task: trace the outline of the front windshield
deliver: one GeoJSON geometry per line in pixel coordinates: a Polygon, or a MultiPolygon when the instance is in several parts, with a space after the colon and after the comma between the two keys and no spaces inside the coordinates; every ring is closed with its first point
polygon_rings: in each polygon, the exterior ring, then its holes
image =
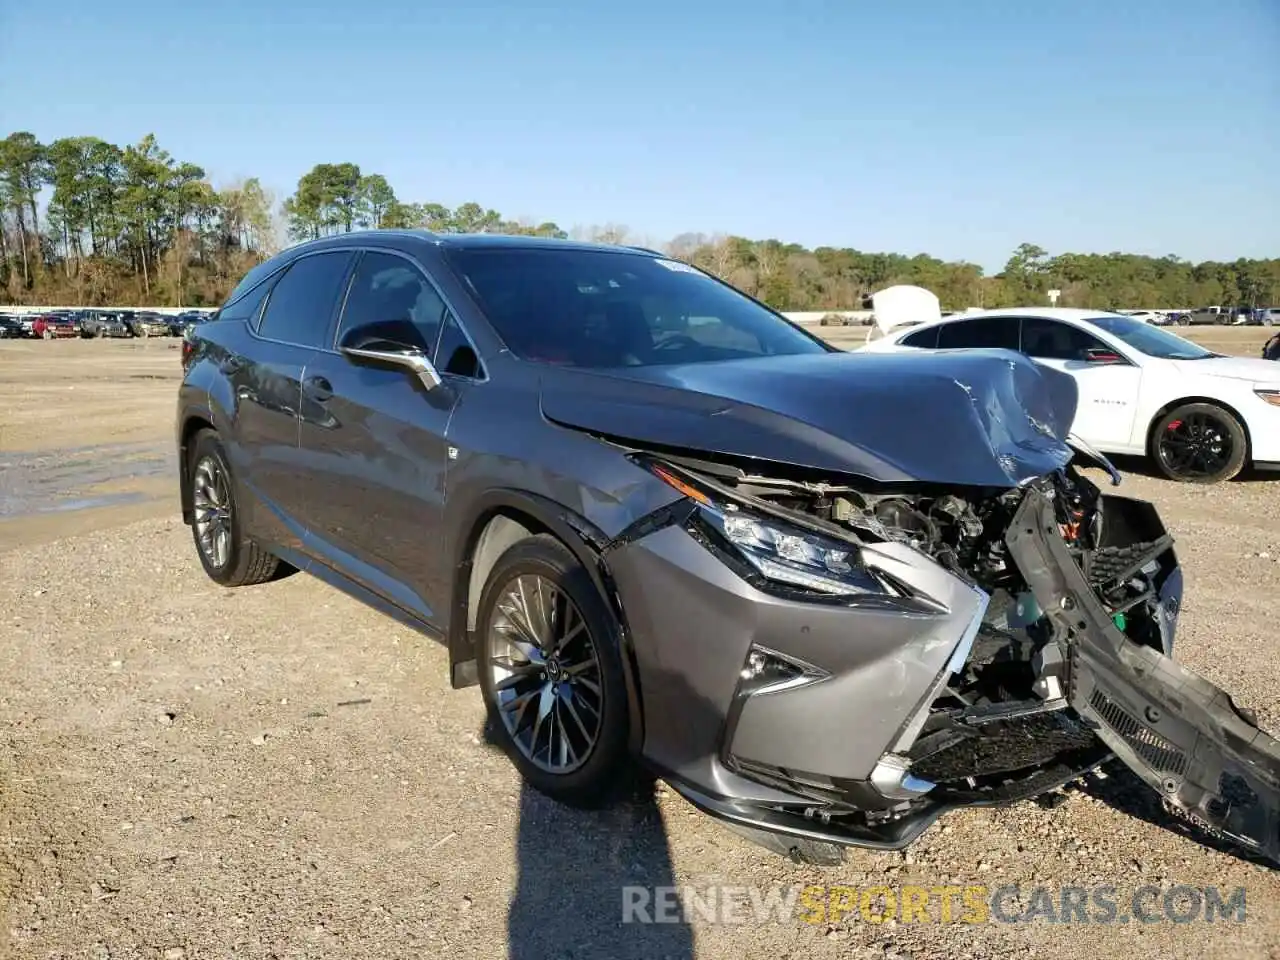
{"type": "Polygon", "coordinates": [[[1156,358],[1180,360],[1196,360],[1212,357],[1216,354],[1163,328],[1124,316],[1102,316],[1090,318],[1088,322],[1109,333],[1140,352],[1156,358]]]}
{"type": "Polygon", "coordinates": [[[458,247],[448,252],[454,267],[476,295],[496,332],[516,356],[526,360],[582,367],[653,366],[832,352],[830,347],[741,294],[684,263],[638,253],[574,248],[498,247],[458,247]]]}

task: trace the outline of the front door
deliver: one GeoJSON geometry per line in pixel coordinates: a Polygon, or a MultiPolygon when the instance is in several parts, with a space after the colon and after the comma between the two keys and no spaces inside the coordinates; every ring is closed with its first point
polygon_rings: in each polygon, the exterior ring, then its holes
{"type": "Polygon", "coordinates": [[[1101,450],[1108,452],[1125,452],[1129,445],[1136,414],[1142,370],[1102,341],[1075,326],[1044,318],[1027,317],[1022,320],[1022,351],[1039,363],[1069,373],[1077,383],[1079,397],[1072,433],[1101,450]]]}
{"type": "MultiPolygon", "coordinates": [[[[317,352],[307,365],[303,385],[304,401],[300,445],[305,464],[305,512],[310,535],[307,552],[430,623],[446,603],[442,518],[448,457],[445,433],[460,390],[458,384],[447,381],[429,390],[408,370],[354,363],[334,348],[317,352]]],[[[360,255],[334,342],[362,332],[418,348],[433,358],[446,305],[417,263],[390,251],[369,250],[360,255]]]]}

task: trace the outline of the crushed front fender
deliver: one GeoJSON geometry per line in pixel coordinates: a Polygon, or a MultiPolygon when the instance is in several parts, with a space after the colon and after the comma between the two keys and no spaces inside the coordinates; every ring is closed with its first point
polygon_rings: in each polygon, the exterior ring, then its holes
{"type": "MultiPolygon", "coordinates": [[[[1041,606],[1056,627],[1060,642],[1066,647],[1069,672],[1066,694],[1072,706],[1124,763],[1159,794],[1175,812],[1208,831],[1280,864],[1280,744],[1240,711],[1225,692],[1156,649],[1136,643],[1118,628],[1072,557],[1058,527],[1050,497],[1033,488],[1020,506],[1006,539],[1011,554],[1041,606]]],[[[1180,589],[1164,597],[1159,615],[1171,620],[1177,613],[1180,589]]]]}

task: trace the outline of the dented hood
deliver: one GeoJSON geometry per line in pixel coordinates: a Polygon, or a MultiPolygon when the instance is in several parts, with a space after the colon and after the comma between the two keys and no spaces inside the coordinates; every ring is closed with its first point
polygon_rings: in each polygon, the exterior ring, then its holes
{"type": "Polygon", "coordinates": [[[1075,414],[1077,395],[1073,378],[1003,349],[958,352],[836,353],[726,362],[600,370],[550,368],[543,375],[541,401],[544,416],[555,423],[638,445],[747,458],[863,477],[882,482],[918,482],[1009,487],[1064,466],[1073,456],[1065,441],[1075,414]]]}

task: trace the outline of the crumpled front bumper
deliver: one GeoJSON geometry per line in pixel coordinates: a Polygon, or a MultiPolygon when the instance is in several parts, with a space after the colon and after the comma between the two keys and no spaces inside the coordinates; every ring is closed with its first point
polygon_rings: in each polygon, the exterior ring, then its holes
{"type": "MultiPolygon", "coordinates": [[[[1271,857],[1280,857],[1280,745],[1236,709],[1229,696],[1171,659],[1182,590],[1181,573],[1154,508],[1138,501],[1103,497],[1113,535],[1128,544],[1140,526],[1151,555],[1139,561],[1159,564],[1156,628],[1141,644],[1122,631],[1095,592],[1058,531],[1051,485],[1032,485],[1005,537],[1011,556],[1051,623],[1066,665],[1061,695],[1042,706],[1097,736],[1094,758],[1078,768],[1050,767],[997,797],[960,799],[913,775],[906,757],[936,695],[965,660],[990,598],[912,549],[896,544],[876,545],[867,558],[936,603],[933,609],[896,609],[892,602],[825,604],[781,598],[748,585],[677,522],[613,547],[606,561],[623,610],[643,703],[643,757],[697,807],[750,833],[887,849],[906,847],[942,813],[959,806],[1001,803],[1044,792],[1076,777],[1112,751],[1188,819],[1271,857]],[[753,664],[772,658],[789,669],[772,682],[753,675],[753,664]]],[[[1029,714],[1031,703],[1010,705],[1029,714]]]]}
{"type": "MultiPolygon", "coordinates": [[[[906,755],[942,689],[965,662],[988,607],[989,596],[904,544],[884,543],[868,547],[864,558],[931,603],[871,595],[859,602],[825,603],[782,598],[748,584],[678,523],[608,550],[606,561],[623,609],[639,680],[644,717],[643,758],[691,802],[715,816],[749,828],[841,844],[889,848],[904,847],[955,802],[926,797],[935,785],[912,775],[906,755]],[[790,670],[775,679],[753,674],[753,663],[777,661],[790,670]]],[[[1055,782],[1038,784],[1037,793],[1079,773],[1071,771],[1055,782]]]]}
{"type": "Polygon", "coordinates": [[[1181,602],[1181,576],[1175,570],[1165,579],[1159,599],[1160,628],[1165,638],[1165,651],[1134,643],[1117,626],[1070,557],[1058,531],[1050,500],[1034,491],[1024,501],[1007,536],[1010,551],[1042,608],[1056,624],[1068,652],[1070,703],[1123,762],[1163,797],[1168,807],[1200,827],[1280,863],[1280,744],[1234,704],[1228,694],[1173,660],[1169,653],[1181,602]]]}

